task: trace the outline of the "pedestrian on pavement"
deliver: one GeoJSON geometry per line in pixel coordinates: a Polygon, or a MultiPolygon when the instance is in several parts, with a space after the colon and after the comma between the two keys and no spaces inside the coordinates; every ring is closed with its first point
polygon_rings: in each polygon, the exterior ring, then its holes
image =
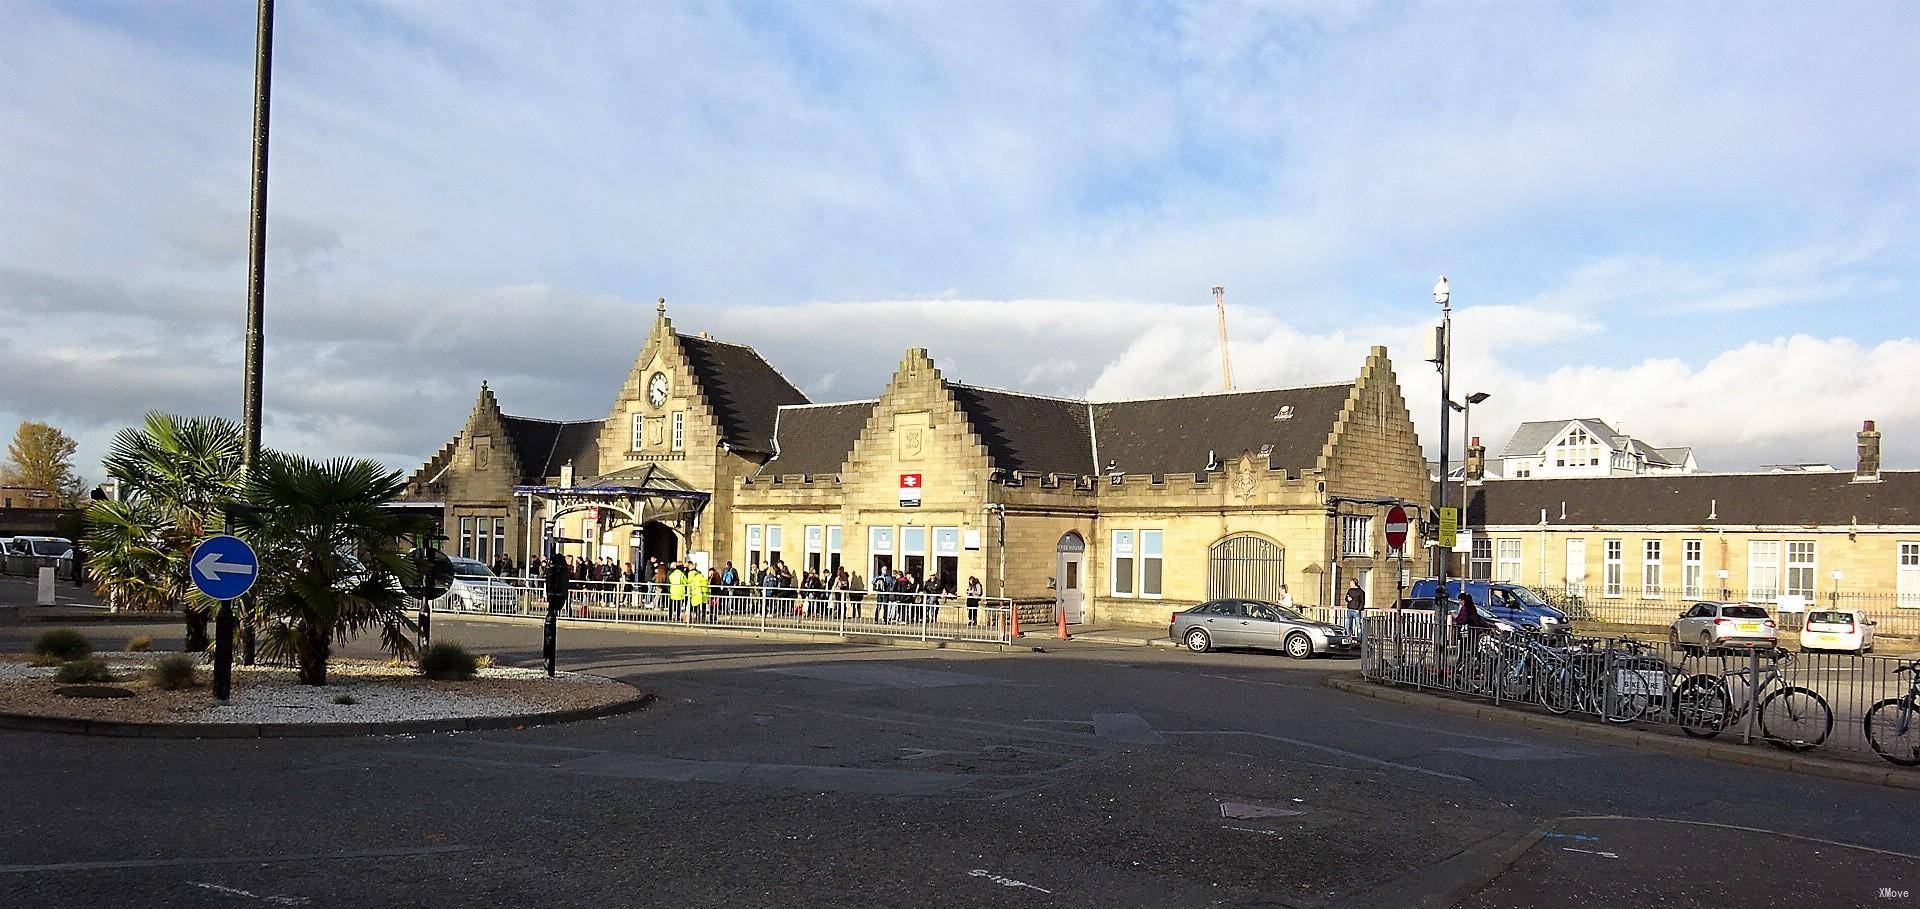
{"type": "Polygon", "coordinates": [[[708,576],[690,565],[685,572],[685,581],[690,609],[690,621],[709,621],[707,611],[710,593],[710,584],[708,576]]]}
{"type": "Polygon", "coordinates": [[[1344,596],[1346,611],[1346,628],[1349,634],[1359,635],[1366,604],[1366,592],[1362,589],[1358,576],[1350,579],[1350,586],[1344,596]]]}
{"type": "Polygon", "coordinates": [[[688,599],[687,571],[683,565],[676,562],[669,572],[667,578],[670,606],[670,615],[675,621],[687,617],[686,611],[688,599]]]}
{"type": "Polygon", "coordinates": [[[1276,604],[1285,609],[1292,609],[1294,604],[1287,586],[1283,583],[1279,589],[1279,595],[1276,604]]]}
{"type": "Polygon", "coordinates": [[[834,569],[831,579],[828,583],[829,596],[831,601],[834,615],[838,618],[844,619],[847,615],[849,582],[848,574],[843,566],[839,566],[834,569]]]}
{"type": "Polygon", "coordinates": [[[967,619],[967,624],[971,626],[977,625],[978,611],[984,592],[983,584],[977,576],[970,576],[966,587],[965,600],[967,619]]]}
{"type": "Polygon", "coordinates": [[[876,571],[871,585],[874,593],[874,621],[884,624],[890,620],[890,610],[889,595],[892,589],[893,581],[891,573],[882,567],[876,571]]]}

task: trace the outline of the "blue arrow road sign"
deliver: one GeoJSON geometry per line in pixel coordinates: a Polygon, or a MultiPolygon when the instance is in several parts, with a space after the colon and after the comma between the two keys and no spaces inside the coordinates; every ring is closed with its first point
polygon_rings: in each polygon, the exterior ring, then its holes
{"type": "Polygon", "coordinates": [[[190,576],[195,586],[207,597],[218,600],[229,600],[241,597],[254,585],[258,571],[258,559],[253,549],[245,541],[230,535],[216,535],[203,540],[197,545],[190,558],[190,576]]]}

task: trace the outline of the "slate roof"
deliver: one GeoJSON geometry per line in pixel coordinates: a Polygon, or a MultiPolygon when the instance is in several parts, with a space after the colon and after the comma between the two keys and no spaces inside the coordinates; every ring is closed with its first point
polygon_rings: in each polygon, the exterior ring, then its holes
{"type": "Polygon", "coordinates": [[[772,453],[775,417],[779,407],[807,403],[808,399],[752,347],[681,333],[678,338],[691,363],[697,379],[715,413],[723,440],[733,448],[772,453]]]}
{"type": "Polygon", "coordinates": [[[984,444],[995,467],[1037,474],[1056,473],[1073,476],[1096,474],[1088,403],[1081,401],[1032,395],[953,383],[947,385],[984,444]]]}
{"type": "Polygon", "coordinates": [[[1920,524],[1920,471],[1886,471],[1878,483],[1854,483],[1851,470],[1826,473],[1735,473],[1655,474],[1606,477],[1490,480],[1468,490],[1465,520],[1467,526],[1539,526],[1542,508],[1546,510],[1549,525],[1776,525],[1920,524]]]}
{"type": "Polygon", "coordinates": [[[1616,430],[1598,418],[1576,418],[1547,421],[1529,421],[1518,425],[1500,457],[1526,457],[1536,455],[1556,438],[1569,423],[1579,423],[1585,426],[1589,433],[1612,444],[1620,435],[1616,430]]]}
{"type": "Polygon", "coordinates": [[[598,442],[605,420],[561,422],[501,414],[501,422],[521,464],[522,474],[519,481],[520,485],[542,485],[548,477],[557,476],[565,463],[572,460],[576,477],[583,478],[594,476],[599,472],[598,442]]]}
{"type": "Polygon", "coordinates": [[[1681,447],[1657,448],[1653,449],[1665,463],[1675,466],[1683,466],[1691,455],[1693,449],[1689,446],[1681,447]]]}
{"type": "Polygon", "coordinates": [[[1313,468],[1353,387],[1353,383],[1101,403],[1092,405],[1101,472],[1110,460],[1118,470],[1130,474],[1194,473],[1206,469],[1210,449],[1223,466],[1245,451],[1256,453],[1271,444],[1271,467],[1297,472],[1313,468]],[[1290,417],[1277,419],[1285,407],[1292,407],[1290,417]]]}
{"type": "Polygon", "coordinates": [[[757,471],[756,476],[768,476],[800,474],[818,476],[838,473],[863,428],[877,400],[867,400],[826,404],[798,405],[779,408],[777,415],[776,456],[757,471]]]}

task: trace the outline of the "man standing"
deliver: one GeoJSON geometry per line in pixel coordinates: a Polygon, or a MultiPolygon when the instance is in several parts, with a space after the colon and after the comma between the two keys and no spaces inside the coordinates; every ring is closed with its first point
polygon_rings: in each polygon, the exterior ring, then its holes
{"type": "Polygon", "coordinates": [[[1366,604],[1366,592],[1362,589],[1358,576],[1350,579],[1350,586],[1343,596],[1346,609],[1346,628],[1349,634],[1358,636],[1366,604]]]}
{"type": "Polygon", "coordinates": [[[686,615],[688,596],[687,570],[676,561],[668,575],[670,614],[676,621],[686,615]]]}
{"type": "Polygon", "coordinates": [[[562,559],[557,558],[548,562],[545,577],[548,606],[543,637],[543,654],[548,675],[552,678],[555,674],[557,617],[564,607],[572,584],[572,574],[562,559]]]}
{"type": "Polygon", "coordinates": [[[691,621],[711,621],[707,615],[707,608],[710,592],[710,580],[707,574],[701,572],[694,566],[689,566],[684,573],[690,607],[691,621]]]}

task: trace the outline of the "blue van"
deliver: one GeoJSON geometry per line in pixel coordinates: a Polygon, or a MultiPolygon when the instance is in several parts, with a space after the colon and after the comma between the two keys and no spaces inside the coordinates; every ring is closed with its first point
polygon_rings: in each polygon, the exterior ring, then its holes
{"type": "MultiPolygon", "coordinates": [[[[1518,628],[1549,633],[1563,633],[1571,631],[1571,622],[1565,614],[1548,604],[1536,593],[1524,586],[1505,582],[1477,581],[1448,578],[1449,601],[1456,601],[1464,583],[1466,592],[1473,597],[1477,610],[1482,614],[1518,628]]],[[[1435,578],[1415,580],[1409,598],[1419,605],[1430,609],[1438,584],[1435,578]]]]}

